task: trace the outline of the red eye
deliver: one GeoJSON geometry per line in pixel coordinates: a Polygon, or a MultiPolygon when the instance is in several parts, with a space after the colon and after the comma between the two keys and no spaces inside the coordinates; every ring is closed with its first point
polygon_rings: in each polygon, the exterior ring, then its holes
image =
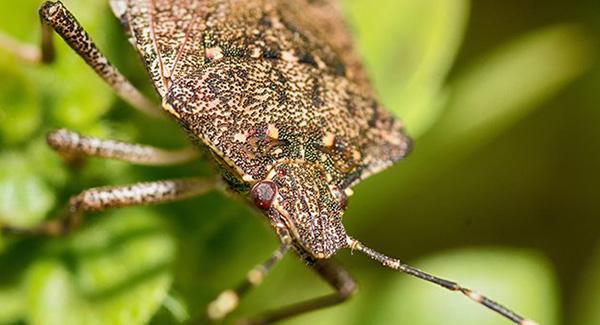
{"type": "Polygon", "coordinates": [[[270,181],[262,181],[253,186],[251,192],[251,196],[256,206],[260,208],[265,210],[270,208],[277,194],[277,186],[274,182],[270,181]]]}

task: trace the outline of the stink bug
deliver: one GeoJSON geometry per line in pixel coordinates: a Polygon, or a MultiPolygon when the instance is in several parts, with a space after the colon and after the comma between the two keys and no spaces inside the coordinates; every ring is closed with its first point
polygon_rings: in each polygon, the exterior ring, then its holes
{"type": "MultiPolygon", "coordinates": [[[[162,103],[162,110],[182,126],[198,146],[220,170],[222,178],[218,181],[198,178],[159,181],[86,190],[71,199],[65,215],[29,229],[0,225],[3,233],[62,235],[81,225],[84,213],[117,207],[181,200],[221,187],[239,195],[264,215],[281,241],[281,245],[266,262],[251,270],[243,283],[235,289],[224,291],[207,309],[208,319],[222,319],[236,307],[240,296],[263,279],[272,267],[291,249],[335,289],[335,293],[263,315],[256,323],[269,323],[343,302],[356,290],[356,284],[346,270],[330,259],[338,250],[347,249],[362,253],[385,266],[459,292],[518,324],[534,324],[505,307],[456,283],[433,276],[369,248],[346,233],[341,219],[352,187],[362,180],[402,159],[410,151],[410,141],[401,123],[380,105],[369,83],[337,5],[336,1],[282,0],[216,1],[204,0],[110,0],[111,7],[125,28],[130,41],[140,54],[162,103]]],[[[11,48],[17,54],[35,61],[50,62],[53,58],[51,30],[55,31],[127,102],[147,113],[162,114],[109,61],[98,49],[83,28],[61,2],[45,2],[40,9],[43,43],[39,52],[18,45],[11,48]]],[[[149,165],[170,165],[197,158],[197,150],[169,151],[147,146],[88,137],[66,130],[49,133],[48,143],[66,158],[96,156],[149,165]]]]}

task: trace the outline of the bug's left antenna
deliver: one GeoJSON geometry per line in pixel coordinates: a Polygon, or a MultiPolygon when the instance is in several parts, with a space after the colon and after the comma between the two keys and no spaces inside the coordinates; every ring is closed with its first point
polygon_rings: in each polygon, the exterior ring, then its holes
{"type": "Polygon", "coordinates": [[[357,251],[365,254],[372,259],[379,262],[385,267],[397,270],[407,274],[438,285],[449,290],[460,292],[472,300],[490,309],[517,324],[524,325],[538,325],[534,321],[524,318],[513,311],[487,297],[462,286],[455,282],[440,278],[403,263],[398,259],[392,258],[363,245],[362,243],[355,239],[347,237],[348,244],[352,251],[357,251]]]}

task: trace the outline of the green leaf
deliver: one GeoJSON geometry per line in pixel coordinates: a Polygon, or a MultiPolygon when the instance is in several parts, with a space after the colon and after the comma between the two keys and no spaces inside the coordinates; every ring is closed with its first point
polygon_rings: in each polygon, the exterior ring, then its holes
{"type": "MultiPolygon", "coordinates": [[[[526,251],[494,248],[490,249],[467,249],[448,252],[428,257],[415,263],[417,267],[437,275],[450,278],[509,307],[541,324],[550,325],[559,323],[556,280],[548,260],[538,254],[526,251]]],[[[455,292],[450,292],[442,288],[408,276],[399,277],[389,283],[377,297],[379,304],[372,312],[373,318],[371,324],[471,324],[504,325],[509,322],[486,308],[455,292]]]]}
{"type": "Polygon", "coordinates": [[[445,95],[440,91],[461,43],[469,13],[469,1],[464,0],[456,1],[432,0],[419,1],[403,0],[381,0],[375,5],[370,1],[348,1],[347,6],[350,17],[355,26],[357,41],[364,55],[366,64],[374,79],[375,88],[380,92],[383,102],[405,122],[411,135],[416,137],[423,133],[436,121],[445,101],[445,95]]]}
{"type": "Polygon", "coordinates": [[[452,99],[447,113],[436,127],[436,132],[444,143],[473,141],[477,142],[492,138],[540,106],[541,102],[548,99],[590,67],[592,50],[584,31],[577,26],[571,25],[556,25],[533,32],[510,43],[477,63],[455,83],[451,85],[452,99]]]}
{"type": "Polygon", "coordinates": [[[59,245],[45,258],[38,259],[31,267],[26,278],[28,309],[28,318],[32,324],[140,324],[148,322],[167,296],[171,281],[170,265],[176,249],[173,240],[165,231],[164,223],[154,215],[143,209],[127,209],[101,216],[100,222],[78,233],[70,239],[59,245]]]}
{"type": "Polygon", "coordinates": [[[573,304],[574,308],[573,316],[569,319],[569,323],[580,325],[595,324],[600,324],[600,310],[598,307],[598,303],[600,300],[600,246],[596,246],[592,251],[592,255],[590,258],[586,259],[587,263],[584,267],[583,271],[583,275],[580,282],[577,286],[577,294],[573,304]]]}
{"type": "Polygon", "coordinates": [[[0,287],[0,306],[3,306],[0,309],[0,323],[3,324],[15,323],[20,320],[24,313],[27,308],[26,302],[22,294],[22,290],[19,283],[13,285],[5,287],[0,287]]]}
{"type": "Polygon", "coordinates": [[[38,109],[40,102],[40,95],[35,86],[22,70],[16,68],[15,61],[8,58],[0,58],[0,75],[4,76],[0,80],[0,144],[14,144],[26,140],[34,134],[41,124],[41,115],[38,109]]]}
{"type": "Polygon", "coordinates": [[[36,174],[35,167],[31,165],[26,157],[21,154],[13,152],[6,152],[0,155],[0,221],[16,226],[30,226],[39,222],[53,206],[55,201],[55,196],[52,190],[42,177],[36,174]]]}

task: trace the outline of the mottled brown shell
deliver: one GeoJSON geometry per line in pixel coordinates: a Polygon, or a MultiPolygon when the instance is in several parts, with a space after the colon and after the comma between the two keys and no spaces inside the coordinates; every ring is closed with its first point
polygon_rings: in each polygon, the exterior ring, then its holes
{"type": "Polygon", "coordinates": [[[178,120],[195,135],[229,162],[248,179],[262,179],[272,162],[284,156],[312,160],[324,160],[336,183],[346,187],[402,158],[408,151],[408,139],[402,132],[402,125],[379,105],[369,85],[336,3],[332,1],[274,1],[112,0],[113,8],[129,29],[132,41],[142,55],[157,90],[178,120]]]}
{"type": "Polygon", "coordinates": [[[187,0],[111,0],[113,10],[127,28],[132,43],[141,54],[156,89],[163,100],[163,108],[173,116],[196,138],[206,145],[236,183],[251,185],[266,178],[273,167],[282,161],[295,161],[325,176],[322,182],[343,190],[404,157],[409,149],[409,140],[403,132],[401,123],[392,117],[377,101],[365,74],[336,2],[324,0],[247,0],[215,1],[187,0]]]}

